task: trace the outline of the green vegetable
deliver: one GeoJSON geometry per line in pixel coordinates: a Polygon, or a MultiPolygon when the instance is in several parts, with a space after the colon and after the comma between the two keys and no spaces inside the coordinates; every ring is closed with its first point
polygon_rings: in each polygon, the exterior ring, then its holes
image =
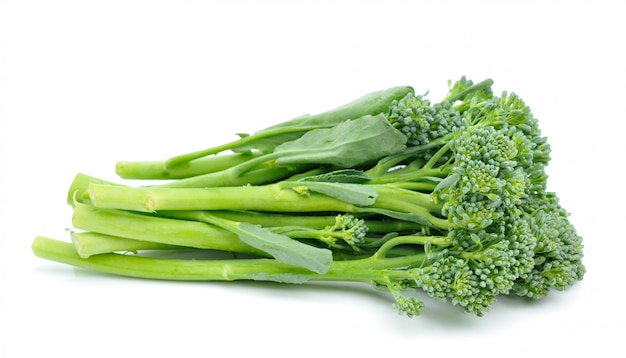
{"type": "Polygon", "coordinates": [[[125,178],[172,179],[164,184],[139,187],[108,182],[79,173],[69,188],[68,201],[74,207],[72,244],[37,236],[32,246],[36,256],[72,265],[120,275],[169,280],[266,280],[284,283],[303,283],[309,281],[344,281],[363,282],[388,289],[398,310],[408,316],[418,315],[424,303],[417,297],[404,295],[406,289],[417,289],[481,317],[499,296],[511,294],[538,299],[547,295],[552,289],[563,290],[585,277],[582,241],[554,192],[547,191],[546,167],[550,159],[550,147],[529,107],[514,93],[493,94],[491,79],[476,84],[465,78],[449,84],[448,96],[436,104],[404,86],[374,93],[340,108],[314,116],[305,116],[273,126],[236,141],[158,162],[118,162],[117,172],[125,178]],[[193,259],[163,259],[150,252],[188,252],[193,259]],[[228,258],[206,258],[206,253],[232,253],[228,258]]]}

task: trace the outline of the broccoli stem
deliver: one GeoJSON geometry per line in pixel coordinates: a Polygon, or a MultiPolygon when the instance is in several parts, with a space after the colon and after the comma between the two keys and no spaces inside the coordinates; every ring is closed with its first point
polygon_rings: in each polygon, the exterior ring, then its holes
{"type": "MultiPolygon", "coordinates": [[[[390,184],[416,182],[423,180],[428,182],[432,180],[432,178],[444,178],[449,174],[450,170],[446,168],[423,169],[417,170],[412,169],[408,170],[401,168],[380,176],[372,177],[369,183],[372,184],[390,184]]],[[[429,188],[431,185],[423,185],[424,188],[429,188]]]]}
{"type": "Polygon", "coordinates": [[[245,153],[237,153],[209,156],[190,161],[171,168],[166,167],[163,161],[121,161],[116,164],[116,174],[125,179],[163,180],[170,179],[182,179],[215,172],[221,171],[240,164],[261,155],[261,152],[247,152],[245,153]]]}
{"type": "Polygon", "coordinates": [[[450,169],[446,164],[436,166],[444,155],[450,151],[449,142],[455,135],[451,133],[430,142],[424,145],[409,147],[400,153],[383,158],[374,166],[363,172],[370,178],[369,184],[382,184],[408,182],[413,182],[423,180],[432,180],[432,178],[444,178],[450,173],[450,169]],[[425,151],[434,149],[439,148],[430,159],[426,163],[412,162],[406,166],[402,164],[408,160],[425,151]],[[392,170],[392,168],[402,165],[400,168],[392,170]]]}
{"type": "Polygon", "coordinates": [[[242,242],[237,235],[209,224],[200,222],[153,216],[134,213],[119,210],[99,209],[85,204],[75,203],[72,219],[72,223],[75,228],[107,235],[156,243],[204,249],[208,249],[266,256],[268,255],[242,242]]]}
{"type": "Polygon", "coordinates": [[[212,211],[213,215],[234,221],[243,222],[247,222],[265,227],[301,226],[308,227],[314,229],[322,229],[327,226],[332,225],[335,221],[335,215],[293,215],[281,213],[264,212],[260,212],[245,210],[236,211],[224,210],[212,211]]]}
{"type": "Polygon", "coordinates": [[[83,202],[84,200],[88,200],[87,190],[90,184],[94,183],[97,184],[114,185],[118,185],[118,184],[91,176],[81,173],[77,173],[72,181],[68,190],[67,195],[66,203],[73,207],[76,202],[83,202]]]}
{"type": "Polygon", "coordinates": [[[400,245],[418,245],[422,246],[428,244],[443,247],[450,246],[453,242],[452,238],[445,236],[432,236],[410,235],[404,236],[398,236],[392,239],[387,241],[383,244],[379,248],[372,257],[377,259],[381,259],[386,257],[386,256],[391,250],[400,245]]]}
{"type": "MultiPolygon", "coordinates": [[[[410,181],[403,181],[395,182],[388,183],[387,185],[399,188],[420,192],[425,193],[432,193],[436,188],[438,184],[428,181],[418,181],[414,182],[410,181]]],[[[426,178],[423,179],[426,180],[426,178]]]]}
{"type": "Polygon", "coordinates": [[[395,280],[407,280],[412,278],[413,273],[407,270],[400,270],[396,268],[413,267],[421,265],[427,258],[424,253],[392,258],[380,256],[372,256],[362,259],[333,262],[328,272],[321,274],[315,273],[304,268],[281,263],[275,260],[262,258],[252,259],[199,260],[183,259],[165,259],[142,256],[125,255],[112,253],[97,255],[87,258],[81,258],[72,244],[41,236],[33,240],[32,249],[35,255],[41,258],[91,270],[123,276],[153,279],[188,281],[194,280],[221,281],[246,280],[261,280],[291,283],[302,283],[310,280],[319,281],[333,281],[376,282],[389,278],[395,280]]]}
{"type": "Polygon", "coordinates": [[[277,165],[271,162],[282,155],[279,153],[271,153],[252,158],[223,170],[199,175],[174,181],[159,186],[165,188],[192,188],[215,187],[246,185],[257,185],[269,183],[281,180],[292,175],[311,168],[311,164],[283,165],[277,165]]]}
{"type": "MultiPolygon", "coordinates": [[[[313,229],[320,230],[335,223],[335,215],[314,215],[307,213],[307,215],[294,215],[277,213],[248,211],[212,211],[213,215],[223,217],[230,220],[242,222],[247,222],[265,227],[275,227],[304,226],[313,229]]],[[[422,229],[423,225],[408,221],[394,220],[375,220],[366,218],[365,223],[368,228],[368,233],[374,233],[385,234],[391,232],[414,232],[422,229]]]]}
{"type": "Polygon", "coordinates": [[[390,169],[410,159],[423,152],[446,144],[446,139],[450,136],[447,136],[434,140],[427,144],[419,146],[411,146],[399,153],[388,156],[380,159],[375,165],[364,172],[368,177],[375,179],[388,175],[390,173],[390,169]]]}
{"type": "Polygon", "coordinates": [[[370,207],[359,207],[331,197],[313,192],[303,195],[294,190],[286,188],[280,183],[261,186],[223,187],[177,189],[171,188],[142,188],[97,184],[90,184],[88,191],[91,202],[95,207],[146,212],[154,212],[164,210],[243,210],[285,212],[332,212],[367,213],[369,208],[391,210],[415,215],[424,219],[432,225],[441,229],[448,229],[450,225],[446,219],[438,217],[441,212],[441,204],[433,203],[428,194],[383,185],[371,186],[379,193],[375,203],[370,207]]]}
{"type": "Polygon", "coordinates": [[[92,184],[88,190],[92,204],[97,207],[129,210],[149,213],[164,210],[246,210],[288,212],[320,212],[329,211],[354,212],[354,206],[322,194],[312,193],[308,196],[304,196],[291,189],[284,189],[281,185],[275,184],[258,186],[195,188],[145,188],[92,184]]]}
{"type": "Polygon", "coordinates": [[[114,236],[93,232],[70,232],[71,241],[80,257],[85,258],[95,255],[114,252],[134,252],[142,250],[166,250],[183,249],[184,247],[158,243],[147,241],[137,240],[114,236]]]}

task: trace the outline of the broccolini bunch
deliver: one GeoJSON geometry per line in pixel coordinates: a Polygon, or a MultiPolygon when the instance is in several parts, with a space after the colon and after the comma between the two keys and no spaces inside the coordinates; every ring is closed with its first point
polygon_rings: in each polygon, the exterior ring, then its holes
{"type": "Polygon", "coordinates": [[[449,86],[447,97],[435,104],[406,86],[373,93],[331,111],[284,122],[226,144],[156,162],[118,162],[117,171],[122,178],[172,179],[164,184],[140,187],[109,183],[80,173],[69,189],[68,202],[74,206],[72,245],[38,236],[32,246],[38,256],[78,266],[122,275],[171,280],[267,280],[288,283],[315,281],[363,281],[389,290],[399,311],[408,316],[418,315],[424,304],[417,296],[404,294],[406,289],[417,289],[480,317],[498,296],[510,294],[539,299],[553,289],[563,290],[584,277],[582,242],[555,193],[547,191],[546,167],[550,159],[550,147],[529,107],[514,93],[493,94],[491,79],[476,84],[463,77],[449,86]],[[235,258],[210,260],[158,259],[141,253],[192,247],[200,253],[220,251],[238,254],[235,258]],[[121,255],[130,250],[137,255],[121,255]]]}

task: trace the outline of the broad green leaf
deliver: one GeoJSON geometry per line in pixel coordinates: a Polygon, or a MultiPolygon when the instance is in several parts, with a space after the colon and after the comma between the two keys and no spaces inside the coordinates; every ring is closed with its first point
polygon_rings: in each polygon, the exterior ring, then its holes
{"type": "Polygon", "coordinates": [[[320,193],[348,203],[363,206],[368,206],[374,204],[378,195],[375,189],[361,184],[342,183],[324,182],[293,182],[305,187],[310,191],[320,193]]]}
{"type": "Polygon", "coordinates": [[[308,132],[299,139],[277,146],[273,154],[280,155],[275,162],[280,165],[291,164],[328,164],[343,168],[351,168],[376,161],[383,157],[400,152],[406,148],[407,137],[391,126],[383,114],[375,116],[365,116],[341,123],[334,127],[313,130],[308,132]]]}
{"type": "Polygon", "coordinates": [[[311,246],[290,238],[284,235],[277,234],[259,226],[244,222],[239,224],[236,231],[241,241],[249,245],[269,254],[278,261],[283,263],[306,268],[314,272],[322,274],[328,271],[332,262],[332,254],[330,250],[311,246]]]}

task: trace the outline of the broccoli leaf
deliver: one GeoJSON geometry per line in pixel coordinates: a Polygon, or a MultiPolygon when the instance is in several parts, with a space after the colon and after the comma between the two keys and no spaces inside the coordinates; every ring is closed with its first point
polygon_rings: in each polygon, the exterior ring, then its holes
{"type": "Polygon", "coordinates": [[[274,155],[278,156],[276,163],[280,165],[299,164],[327,164],[345,168],[351,168],[372,162],[388,155],[394,154],[406,148],[407,137],[389,124],[384,115],[371,116],[367,115],[362,117],[341,123],[334,127],[312,130],[296,140],[282,144],[275,149],[274,155]]]}
{"type": "Polygon", "coordinates": [[[299,182],[292,182],[298,186],[303,186],[310,191],[320,193],[351,204],[366,206],[374,204],[378,194],[375,189],[359,184],[324,182],[308,182],[300,184],[299,182]]]}
{"type": "Polygon", "coordinates": [[[284,263],[305,268],[320,274],[327,272],[332,262],[332,253],[329,249],[316,248],[300,242],[283,235],[277,234],[270,231],[259,226],[243,222],[238,225],[237,233],[241,241],[249,245],[269,254],[278,261],[284,263]]]}

